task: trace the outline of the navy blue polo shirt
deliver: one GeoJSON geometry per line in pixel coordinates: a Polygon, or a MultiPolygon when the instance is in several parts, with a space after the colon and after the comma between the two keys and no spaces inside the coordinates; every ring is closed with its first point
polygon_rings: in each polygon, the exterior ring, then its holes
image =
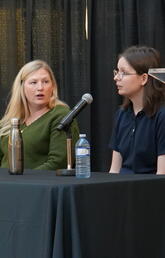
{"type": "Polygon", "coordinates": [[[110,147],[114,150],[120,153],[123,159],[122,168],[120,173],[156,173],[157,169],[157,156],[165,154],[165,105],[158,110],[156,114],[152,117],[147,116],[144,111],[140,111],[135,117],[135,115],[131,107],[127,109],[120,108],[117,112],[115,118],[115,122],[114,129],[112,135],[110,147]]]}

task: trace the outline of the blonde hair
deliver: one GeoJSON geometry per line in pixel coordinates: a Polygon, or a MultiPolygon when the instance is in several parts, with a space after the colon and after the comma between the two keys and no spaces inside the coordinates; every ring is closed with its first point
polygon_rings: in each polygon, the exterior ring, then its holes
{"type": "Polygon", "coordinates": [[[46,70],[49,74],[52,81],[53,87],[54,85],[53,93],[50,99],[48,108],[49,107],[51,109],[57,105],[66,105],[65,103],[59,100],[58,95],[57,83],[52,70],[49,65],[45,62],[41,60],[36,60],[29,62],[22,67],[18,73],[14,81],[11,92],[11,97],[5,113],[1,120],[0,121],[0,136],[9,134],[10,128],[10,124],[11,118],[15,117],[19,118],[21,123],[22,123],[28,118],[30,114],[27,101],[24,92],[24,82],[29,75],[34,72],[42,68],[46,70]]]}

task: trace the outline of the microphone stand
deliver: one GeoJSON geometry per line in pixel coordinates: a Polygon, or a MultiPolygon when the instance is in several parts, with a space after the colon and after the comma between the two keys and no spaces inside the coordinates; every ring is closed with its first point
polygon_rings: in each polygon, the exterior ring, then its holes
{"type": "Polygon", "coordinates": [[[72,136],[70,126],[67,126],[67,127],[63,129],[66,133],[67,138],[66,142],[67,148],[67,169],[60,169],[56,170],[56,175],[59,176],[74,176],[75,174],[75,169],[72,168],[73,163],[72,160],[72,136]]]}

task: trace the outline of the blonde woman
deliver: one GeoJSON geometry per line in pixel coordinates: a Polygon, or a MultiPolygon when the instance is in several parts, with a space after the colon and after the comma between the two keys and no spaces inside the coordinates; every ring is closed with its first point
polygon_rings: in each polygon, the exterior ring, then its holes
{"type": "MultiPolygon", "coordinates": [[[[24,65],[16,76],[12,89],[11,99],[10,100],[5,113],[0,122],[0,157],[1,167],[6,168],[8,167],[8,137],[10,129],[10,124],[11,118],[16,117],[20,119],[24,146],[24,168],[48,170],[53,170],[61,168],[66,168],[67,164],[66,141],[66,133],[63,131],[59,131],[55,128],[61,120],[69,111],[69,107],[63,102],[58,99],[58,93],[57,84],[53,72],[47,63],[41,60],[34,60],[24,65]]],[[[79,136],[79,130],[76,121],[73,121],[71,128],[73,147],[79,136]]]]}

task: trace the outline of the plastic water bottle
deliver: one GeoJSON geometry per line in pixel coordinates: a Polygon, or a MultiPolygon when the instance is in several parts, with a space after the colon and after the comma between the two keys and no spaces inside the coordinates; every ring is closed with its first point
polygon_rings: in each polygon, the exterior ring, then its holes
{"type": "Polygon", "coordinates": [[[23,142],[22,135],[20,130],[20,126],[19,119],[17,118],[12,118],[11,121],[11,128],[8,141],[8,151],[9,169],[9,173],[12,174],[23,174],[24,167],[23,152],[23,142]]]}
{"type": "Polygon", "coordinates": [[[79,178],[89,178],[91,176],[91,172],[90,155],[90,145],[86,138],[86,134],[80,134],[79,136],[79,140],[77,142],[75,146],[76,164],[76,177],[79,178]]]}

